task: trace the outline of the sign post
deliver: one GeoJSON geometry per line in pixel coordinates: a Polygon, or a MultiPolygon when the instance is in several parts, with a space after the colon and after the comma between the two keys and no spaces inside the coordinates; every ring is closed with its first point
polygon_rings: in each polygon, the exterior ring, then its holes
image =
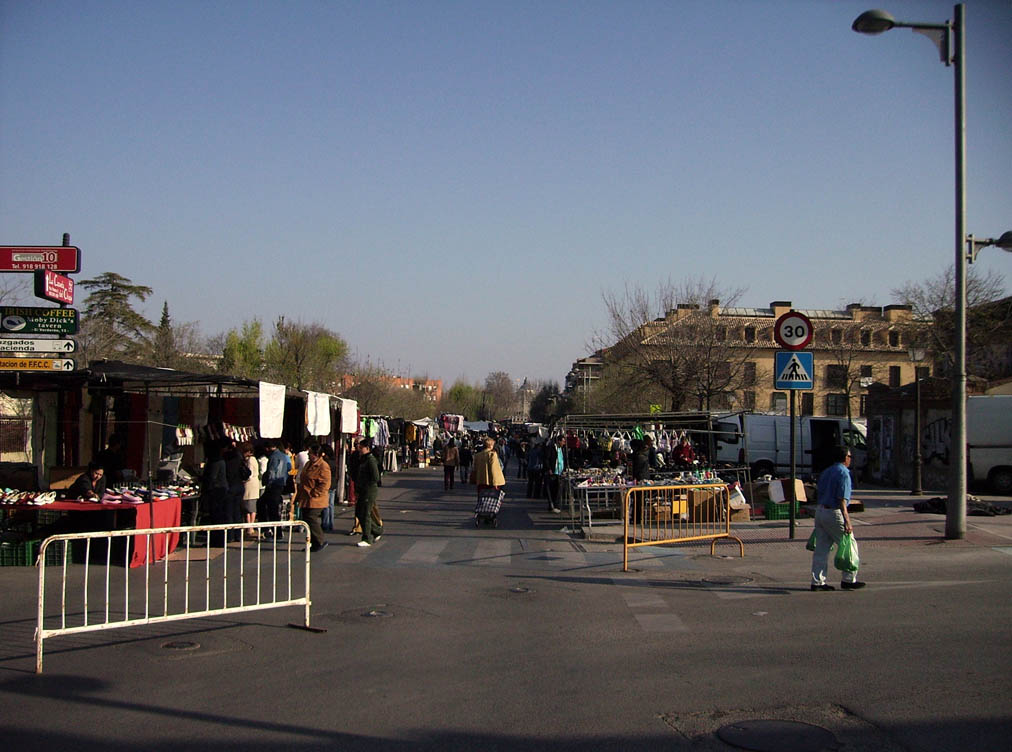
{"type": "Polygon", "coordinates": [[[70,335],[76,334],[78,330],[78,310],[70,308],[57,308],[2,306],[0,310],[0,333],[21,335],[32,334],[41,334],[70,335]]]}
{"type": "Polygon", "coordinates": [[[78,247],[68,246],[0,246],[0,272],[33,272],[37,270],[48,270],[56,272],[75,273],[80,271],[80,253],[78,247]]]}
{"type": "Polygon", "coordinates": [[[790,311],[777,318],[774,327],[774,338],[787,352],[776,352],[775,361],[775,377],[774,388],[790,390],[790,492],[784,496],[788,499],[790,524],[789,537],[792,541],[795,537],[796,523],[796,413],[796,391],[801,389],[812,390],[814,383],[814,355],[809,352],[798,352],[809,345],[813,338],[814,330],[811,321],[806,315],[796,311],[790,311]]]}

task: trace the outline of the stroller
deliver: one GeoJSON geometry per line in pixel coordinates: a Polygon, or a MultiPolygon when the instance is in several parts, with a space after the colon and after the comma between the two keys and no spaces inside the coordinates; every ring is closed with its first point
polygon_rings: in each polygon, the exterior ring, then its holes
{"type": "Polygon", "coordinates": [[[485,488],[479,492],[477,501],[474,512],[474,521],[475,527],[479,527],[482,522],[486,522],[493,527],[497,527],[498,523],[497,516],[501,508],[505,494],[504,490],[493,488],[485,488]]]}

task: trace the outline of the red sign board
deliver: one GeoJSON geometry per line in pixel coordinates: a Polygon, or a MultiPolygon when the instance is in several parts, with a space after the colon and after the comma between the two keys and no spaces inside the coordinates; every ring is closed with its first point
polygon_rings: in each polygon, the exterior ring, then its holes
{"type": "Polygon", "coordinates": [[[72,278],[47,270],[35,271],[35,296],[59,303],[70,305],[74,303],[74,288],[75,284],[72,278]]]}
{"type": "Polygon", "coordinates": [[[785,349],[795,351],[803,349],[812,341],[814,331],[810,319],[805,315],[796,311],[791,311],[780,316],[774,324],[774,337],[777,343],[785,349]]]}
{"type": "Polygon", "coordinates": [[[48,270],[56,272],[80,272],[80,253],[78,248],[73,246],[0,246],[0,272],[33,272],[37,270],[48,270]]]}

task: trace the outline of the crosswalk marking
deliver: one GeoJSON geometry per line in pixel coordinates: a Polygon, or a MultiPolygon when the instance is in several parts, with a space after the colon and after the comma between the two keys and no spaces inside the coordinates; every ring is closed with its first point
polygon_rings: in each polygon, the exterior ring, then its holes
{"type": "Polygon", "coordinates": [[[483,539],[477,543],[471,564],[482,566],[494,566],[498,567],[509,566],[511,562],[512,546],[512,540],[492,539],[483,539]]]}
{"type": "Polygon", "coordinates": [[[400,557],[399,561],[406,564],[434,564],[438,563],[440,554],[444,551],[449,543],[449,539],[430,539],[416,542],[400,557]]]}

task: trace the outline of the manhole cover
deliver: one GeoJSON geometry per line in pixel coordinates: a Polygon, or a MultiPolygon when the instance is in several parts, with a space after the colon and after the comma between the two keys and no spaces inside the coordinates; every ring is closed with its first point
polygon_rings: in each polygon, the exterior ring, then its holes
{"type": "Polygon", "coordinates": [[[368,618],[392,618],[394,613],[380,609],[370,609],[369,611],[362,613],[362,616],[368,618]]]}
{"type": "Polygon", "coordinates": [[[515,586],[510,588],[510,592],[518,594],[523,594],[530,593],[533,591],[529,588],[524,586],[515,586]]]}
{"type": "Polygon", "coordinates": [[[838,749],[838,743],[834,735],[825,728],[801,722],[777,720],[752,720],[725,725],[717,730],[716,735],[723,741],[734,746],[755,752],[820,752],[838,749]]]}
{"type": "Polygon", "coordinates": [[[170,650],[183,651],[190,651],[200,649],[200,644],[192,641],[171,641],[163,644],[162,648],[170,650]]]}
{"type": "Polygon", "coordinates": [[[704,584],[713,585],[722,585],[726,586],[731,585],[742,585],[754,582],[754,579],[746,576],[720,576],[716,577],[706,578],[701,579],[704,584]]]}

